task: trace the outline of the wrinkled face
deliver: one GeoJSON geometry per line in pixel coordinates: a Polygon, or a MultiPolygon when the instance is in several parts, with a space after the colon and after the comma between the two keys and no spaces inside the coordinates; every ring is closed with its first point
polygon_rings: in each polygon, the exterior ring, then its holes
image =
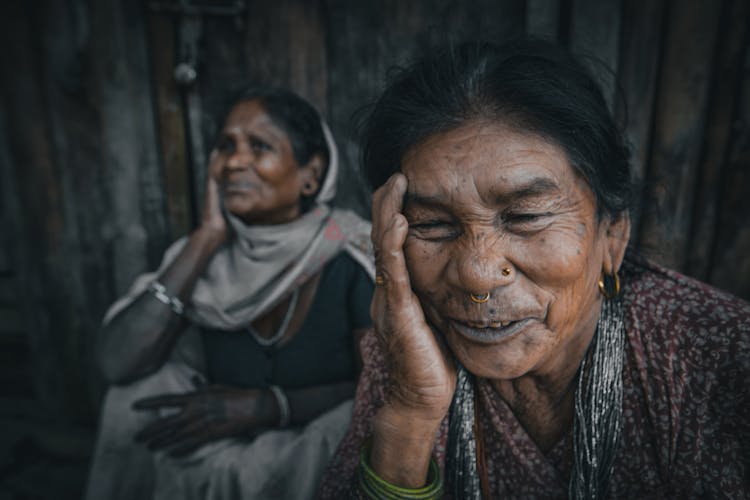
{"type": "Polygon", "coordinates": [[[222,195],[226,209],[249,224],[277,224],[291,221],[300,216],[301,169],[294,157],[290,141],[286,133],[275,124],[258,101],[243,101],[234,107],[227,118],[211,160],[211,171],[217,171],[222,195]]]}
{"type": "Polygon", "coordinates": [[[420,300],[428,320],[442,334],[455,355],[473,374],[494,379],[514,379],[528,374],[553,375],[579,362],[594,332],[601,302],[597,282],[609,244],[605,224],[597,221],[594,193],[569,164],[563,150],[539,137],[519,133],[501,125],[471,121],[460,128],[432,136],[409,150],[402,160],[402,171],[409,181],[403,210],[410,226],[404,249],[412,286],[420,300]],[[486,293],[491,295],[485,303],[472,302],[471,293],[481,300],[486,293]]]}

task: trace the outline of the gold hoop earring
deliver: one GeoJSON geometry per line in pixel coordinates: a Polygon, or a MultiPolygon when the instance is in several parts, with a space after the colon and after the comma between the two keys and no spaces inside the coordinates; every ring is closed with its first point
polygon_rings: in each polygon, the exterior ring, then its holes
{"type": "Polygon", "coordinates": [[[619,274],[616,272],[611,275],[606,275],[603,270],[598,281],[598,285],[600,292],[607,300],[611,300],[615,298],[619,295],[621,286],[619,274]],[[611,289],[605,281],[609,281],[614,290],[611,289]]]}
{"type": "Polygon", "coordinates": [[[472,293],[470,295],[470,299],[475,303],[485,303],[489,300],[490,296],[490,295],[489,291],[487,293],[481,296],[476,295],[472,293]]]}

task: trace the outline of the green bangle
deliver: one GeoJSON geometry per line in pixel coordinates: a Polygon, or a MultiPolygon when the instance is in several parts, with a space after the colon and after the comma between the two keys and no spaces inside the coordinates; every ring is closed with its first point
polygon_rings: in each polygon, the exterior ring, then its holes
{"type": "Polygon", "coordinates": [[[443,480],[436,462],[431,458],[428,472],[427,485],[420,488],[406,488],[391,484],[378,475],[369,464],[369,456],[371,448],[371,438],[363,444],[360,454],[360,460],[358,474],[358,483],[362,492],[369,498],[377,500],[430,500],[442,498],[443,490],[443,480]]]}

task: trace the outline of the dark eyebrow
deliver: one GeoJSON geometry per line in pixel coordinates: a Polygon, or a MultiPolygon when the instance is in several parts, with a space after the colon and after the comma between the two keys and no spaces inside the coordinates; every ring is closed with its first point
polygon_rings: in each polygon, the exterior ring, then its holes
{"type": "MultiPolygon", "coordinates": [[[[499,194],[496,199],[501,203],[508,204],[523,198],[529,198],[559,192],[559,187],[555,182],[547,178],[535,178],[530,181],[516,188],[509,192],[499,194]]],[[[410,204],[415,204],[427,207],[442,209],[448,209],[450,206],[442,196],[436,195],[422,195],[418,193],[408,191],[404,196],[403,204],[405,209],[410,204]]]]}

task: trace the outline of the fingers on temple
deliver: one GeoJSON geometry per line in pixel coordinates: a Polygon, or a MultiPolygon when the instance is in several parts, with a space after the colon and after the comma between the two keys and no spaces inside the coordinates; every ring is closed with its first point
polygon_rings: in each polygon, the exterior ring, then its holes
{"type": "Polygon", "coordinates": [[[388,179],[389,180],[373,194],[373,239],[378,236],[384,227],[387,226],[393,213],[397,213],[401,211],[403,202],[403,197],[406,191],[407,183],[405,176],[400,173],[396,173],[388,179]]]}
{"type": "Polygon", "coordinates": [[[405,241],[408,229],[408,225],[403,215],[395,214],[389,227],[384,233],[381,242],[382,246],[379,267],[380,272],[384,277],[385,289],[391,299],[398,301],[411,296],[411,287],[403,251],[403,245],[405,241]]]}
{"type": "Polygon", "coordinates": [[[375,194],[373,198],[373,227],[372,234],[373,242],[376,252],[376,266],[379,274],[385,279],[383,284],[390,297],[397,300],[403,298],[403,294],[410,294],[410,286],[403,253],[403,247],[408,231],[408,224],[402,212],[404,195],[407,187],[407,182],[404,174],[396,173],[375,194]]]}

